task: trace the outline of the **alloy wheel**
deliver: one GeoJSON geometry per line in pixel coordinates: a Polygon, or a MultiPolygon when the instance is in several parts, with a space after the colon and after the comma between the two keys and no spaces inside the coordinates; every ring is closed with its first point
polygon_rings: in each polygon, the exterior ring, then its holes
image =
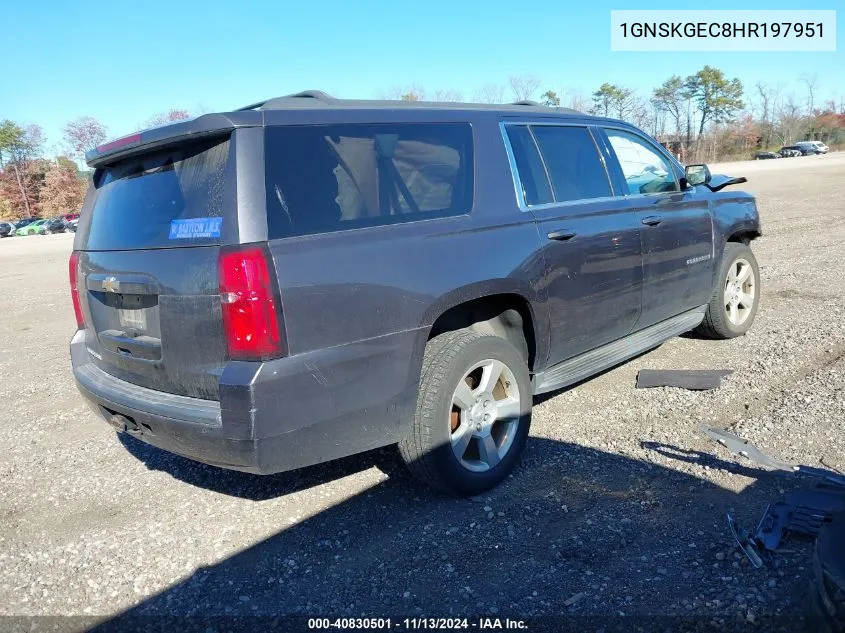
{"type": "Polygon", "coordinates": [[[520,420],[522,407],[520,392],[512,371],[500,360],[486,359],[475,364],[464,374],[454,391],[449,421],[451,449],[463,467],[474,472],[485,472],[495,467],[506,455],[512,446],[520,420]]]}
{"type": "Polygon", "coordinates": [[[745,258],[738,258],[732,264],[728,271],[725,283],[724,300],[726,316],[732,325],[741,326],[751,314],[756,296],[756,282],[752,266],[745,258]]]}

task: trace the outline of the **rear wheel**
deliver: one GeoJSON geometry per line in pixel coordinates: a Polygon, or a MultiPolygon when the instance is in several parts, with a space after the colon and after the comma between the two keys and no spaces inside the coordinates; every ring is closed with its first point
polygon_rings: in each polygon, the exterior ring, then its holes
{"type": "Polygon", "coordinates": [[[442,334],[429,341],[425,351],[415,418],[409,435],[399,443],[400,454],[412,473],[430,486],[452,494],[463,495],[479,494],[497,485],[513,470],[525,445],[530,426],[532,394],[527,363],[518,350],[505,339],[468,330],[459,330],[442,334]]]}
{"type": "Polygon", "coordinates": [[[695,331],[701,335],[716,339],[728,339],[743,335],[749,330],[754,320],[760,299],[760,280],[758,264],[750,247],[741,243],[728,242],[725,246],[718,276],[719,281],[713,296],[707,308],[704,319],[695,331]]]}

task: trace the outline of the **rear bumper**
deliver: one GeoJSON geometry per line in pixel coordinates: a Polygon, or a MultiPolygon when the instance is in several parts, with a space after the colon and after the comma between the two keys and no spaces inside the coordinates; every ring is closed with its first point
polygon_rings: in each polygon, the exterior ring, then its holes
{"type": "Polygon", "coordinates": [[[164,393],[123,381],[99,369],[90,360],[83,331],[78,331],[71,342],[71,358],[77,387],[96,414],[104,420],[120,420],[124,431],[153,446],[205,463],[258,474],[269,474],[307,466],[393,443],[400,439],[415,404],[419,372],[414,370],[418,337],[416,331],[399,333],[376,339],[266,362],[229,362],[221,375],[219,402],[164,393]]]}
{"type": "Polygon", "coordinates": [[[71,346],[74,376],[78,389],[96,415],[109,422],[120,431],[124,431],[151,445],[199,461],[232,469],[259,473],[255,442],[249,437],[230,437],[237,434],[232,427],[224,429],[219,402],[168,394],[138,386],[114,377],[86,361],[83,333],[78,331],[71,346]],[[119,415],[120,429],[115,417],[119,415]]]}

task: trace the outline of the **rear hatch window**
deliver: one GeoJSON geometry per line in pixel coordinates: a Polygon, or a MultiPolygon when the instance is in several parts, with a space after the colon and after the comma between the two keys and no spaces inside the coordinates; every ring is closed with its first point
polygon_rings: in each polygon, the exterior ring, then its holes
{"type": "Polygon", "coordinates": [[[125,250],[208,245],[219,244],[223,219],[225,181],[230,148],[229,140],[220,138],[162,150],[127,159],[97,170],[94,176],[92,210],[85,245],[86,250],[125,250]]]}

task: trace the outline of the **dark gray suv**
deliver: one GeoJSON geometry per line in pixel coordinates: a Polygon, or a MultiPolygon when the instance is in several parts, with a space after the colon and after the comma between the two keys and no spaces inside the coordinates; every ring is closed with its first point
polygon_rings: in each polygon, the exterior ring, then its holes
{"type": "Polygon", "coordinates": [[[704,165],[684,168],[648,136],[624,122],[526,104],[506,106],[347,101],[309,91],[138,133],[97,148],[86,157],[96,171],[80,220],[69,271],[78,330],[71,341],[72,369],[81,392],[105,420],[149,444],[210,464],[260,474],[284,471],[395,443],[412,471],[433,486],[456,494],[475,494],[500,482],[513,468],[528,437],[533,395],[566,387],[694,328],[708,337],[730,338],[748,331],[760,298],[759,272],[749,244],[762,230],[753,196],[720,188],[738,181],[710,174],[704,165]]]}

